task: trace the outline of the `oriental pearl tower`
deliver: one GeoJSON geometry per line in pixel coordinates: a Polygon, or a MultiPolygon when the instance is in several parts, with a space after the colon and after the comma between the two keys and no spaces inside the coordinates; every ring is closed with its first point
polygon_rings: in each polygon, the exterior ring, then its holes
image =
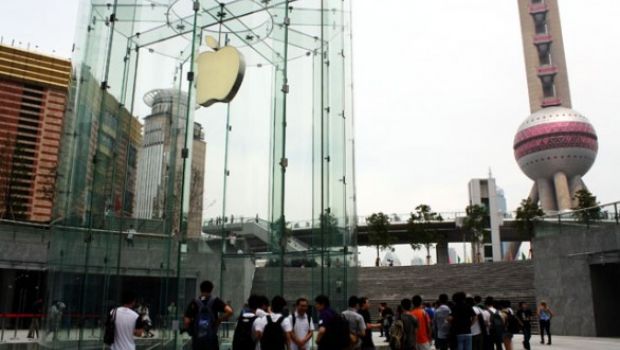
{"type": "Polygon", "coordinates": [[[529,196],[535,202],[540,201],[542,209],[547,213],[570,210],[574,205],[574,195],[578,190],[586,188],[582,178],[594,163],[598,149],[597,135],[592,125],[584,115],[572,109],[567,74],[557,0],[517,0],[519,8],[531,113],[519,127],[514,140],[514,155],[521,169],[534,183],[529,196]]]}

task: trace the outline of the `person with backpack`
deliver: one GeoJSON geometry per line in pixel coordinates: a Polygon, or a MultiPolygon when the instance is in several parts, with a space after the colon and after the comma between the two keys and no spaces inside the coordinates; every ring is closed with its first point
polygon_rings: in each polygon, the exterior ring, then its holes
{"type": "Polygon", "coordinates": [[[255,320],[253,326],[253,331],[258,342],[256,350],[285,350],[289,341],[289,334],[292,330],[292,327],[288,319],[282,314],[286,306],[286,302],[284,298],[280,296],[274,296],[271,302],[271,313],[270,313],[255,320]]]}
{"type": "Polygon", "coordinates": [[[388,339],[391,350],[416,350],[416,334],[418,326],[417,319],[410,314],[412,306],[411,300],[407,298],[401,300],[397,313],[395,321],[394,321],[390,330],[390,338],[388,339]]]}
{"type": "Polygon", "coordinates": [[[298,298],[295,304],[295,311],[288,317],[292,329],[289,335],[290,339],[289,346],[290,350],[310,350],[310,342],[312,338],[314,327],[312,319],[308,313],[309,304],[307,298],[298,298]]]}
{"type": "Polygon", "coordinates": [[[247,307],[238,318],[234,333],[232,345],[232,350],[254,350],[256,347],[256,340],[253,333],[253,325],[255,321],[259,316],[257,316],[257,310],[262,302],[260,296],[253,294],[248,299],[247,307]]]}
{"type": "Polygon", "coordinates": [[[491,314],[487,308],[487,306],[482,301],[482,297],[478,296],[474,296],[474,302],[481,312],[477,319],[480,324],[481,332],[482,340],[481,338],[482,346],[482,350],[492,350],[493,345],[490,338],[489,327],[490,329],[491,314]]]}
{"type": "Polygon", "coordinates": [[[353,350],[362,348],[362,339],[366,334],[367,330],[366,327],[366,323],[362,315],[358,313],[358,308],[360,302],[358,296],[350,296],[348,300],[348,309],[342,312],[342,316],[348,321],[350,336],[351,349],[353,350]]]}
{"type": "Polygon", "coordinates": [[[472,324],[470,328],[471,333],[472,337],[472,350],[483,350],[483,337],[482,332],[485,325],[483,317],[481,308],[477,305],[475,299],[472,297],[466,297],[466,304],[471,307],[475,315],[475,319],[472,324]]]}
{"type": "Polygon", "coordinates": [[[431,350],[432,334],[432,328],[431,321],[429,316],[424,309],[421,296],[416,295],[412,297],[413,309],[410,314],[417,319],[418,325],[416,336],[416,350],[431,350]]]}
{"type": "Polygon", "coordinates": [[[219,350],[219,342],[217,332],[220,323],[230,318],[233,314],[233,309],[219,298],[211,295],[214,287],[211,281],[205,280],[200,285],[200,296],[191,302],[186,309],[184,316],[184,330],[188,332],[192,338],[192,350],[219,350]]]}
{"type": "Polygon", "coordinates": [[[489,338],[490,340],[488,349],[491,350],[495,347],[495,350],[502,350],[503,338],[506,328],[504,319],[497,308],[498,306],[493,297],[486,297],[485,304],[490,314],[489,333],[489,338]]]}
{"type": "Polygon", "coordinates": [[[441,294],[439,297],[437,302],[439,306],[435,309],[435,316],[433,320],[433,328],[435,332],[436,337],[435,344],[437,350],[447,350],[449,341],[450,333],[450,324],[448,320],[451,313],[451,309],[448,305],[449,299],[447,294],[441,294]]]}
{"type": "Polygon", "coordinates": [[[500,303],[501,307],[500,314],[504,320],[505,324],[505,329],[503,339],[505,350],[512,350],[512,339],[514,335],[520,332],[520,327],[517,318],[516,318],[508,300],[502,300],[500,303]]]}
{"type": "Polygon", "coordinates": [[[315,298],[315,307],[319,315],[319,327],[316,340],[318,346],[317,350],[346,350],[350,348],[351,344],[351,340],[349,326],[349,322],[343,317],[337,314],[330,306],[330,302],[328,297],[324,295],[320,295],[315,298]]]}
{"type": "Polygon", "coordinates": [[[109,321],[113,323],[114,334],[111,345],[111,350],[135,350],[136,348],[134,336],[141,337],[143,334],[143,327],[140,316],[140,315],[132,309],[135,307],[136,299],[135,294],[129,290],[123,292],[121,300],[122,306],[112,309],[109,316],[109,321]]]}

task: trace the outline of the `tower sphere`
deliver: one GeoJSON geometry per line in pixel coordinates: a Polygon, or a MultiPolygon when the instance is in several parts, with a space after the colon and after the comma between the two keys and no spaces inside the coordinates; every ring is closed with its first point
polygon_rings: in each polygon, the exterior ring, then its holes
{"type": "Polygon", "coordinates": [[[588,171],[593,164],[598,150],[598,142],[596,133],[592,125],[584,115],[571,109],[559,106],[555,107],[544,108],[530,115],[520,126],[514,140],[514,155],[522,171],[533,180],[551,178],[558,172],[562,172],[569,178],[577,175],[582,176],[588,171]]]}

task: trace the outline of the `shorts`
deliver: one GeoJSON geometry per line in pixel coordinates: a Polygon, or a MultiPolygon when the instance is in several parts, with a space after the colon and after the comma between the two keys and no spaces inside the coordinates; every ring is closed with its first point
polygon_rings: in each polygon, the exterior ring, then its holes
{"type": "Polygon", "coordinates": [[[416,350],[431,350],[431,343],[429,342],[421,344],[416,344],[416,350]]]}

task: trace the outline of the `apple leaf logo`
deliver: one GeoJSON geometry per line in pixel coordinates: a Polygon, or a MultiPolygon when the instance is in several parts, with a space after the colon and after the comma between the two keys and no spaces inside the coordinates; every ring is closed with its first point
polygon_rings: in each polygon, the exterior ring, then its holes
{"type": "Polygon", "coordinates": [[[244,77],[245,69],[245,64],[243,56],[235,47],[229,46],[220,47],[216,40],[212,36],[207,36],[204,41],[213,51],[201,52],[196,59],[197,69],[196,88],[197,92],[196,97],[196,103],[204,107],[207,107],[217,102],[221,102],[228,103],[234,98],[240,87],[244,77]]]}

